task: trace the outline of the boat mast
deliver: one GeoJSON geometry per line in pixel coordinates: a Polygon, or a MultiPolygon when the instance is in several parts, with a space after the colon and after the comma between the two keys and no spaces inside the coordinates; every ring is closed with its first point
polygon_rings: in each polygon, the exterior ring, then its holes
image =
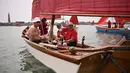
{"type": "Polygon", "coordinates": [[[53,39],[53,31],[55,18],[55,15],[52,15],[52,18],[50,28],[50,35],[49,36],[51,42],[53,39]]]}

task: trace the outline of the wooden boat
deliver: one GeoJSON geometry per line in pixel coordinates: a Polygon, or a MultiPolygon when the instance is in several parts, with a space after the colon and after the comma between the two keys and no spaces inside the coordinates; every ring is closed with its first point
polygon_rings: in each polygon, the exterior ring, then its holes
{"type": "MultiPolygon", "coordinates": [[[[56,71],[56,73],[130,73],[130,56],[129,58],[130,52],[130,41],[124,41],[124,40],[120,42],[116,45],[112,45],[97,47],[93,47],[86,45],[85,45],[83,49],[80,43],[75,47],[69,47],[71,46],[63,47],[59,47],[55,45],[43,43],[37,44],[26,39],[25,36],[22,36],[25,41],[29,44],[30,48],[28,48],[29,51],[33,56],[44,64],[56,71]]],[[[64,0],[57,1],[59,0],[34,0],[33,2],[33,6],[32,10],[33,13],[32,18],[39,15],[39,17],[42,17],[42,14],[44,17],[48,16],[52,16],[52,20],[50,30],[50,38],[52,38],[53,32],[54,21],[56,16],[59,15],[67,15],[86,16],[109,16],[126,17],[130,17],[130,10],[128,9],[125,11],[121,9],[118,9],[116,8],[118,6],[112,6],[115,5],[119,5],[118,7],[123,4],[121,3],[128,4],[130,3],[130,1],[127,1],[127,3],[121,2],[119,2],[123,0],[114,1],[116,2],[111,1],[107,2],[103,0],[102,1],[103,5],[100,4],[101,2],[95,2],[96,0],[94,2],[90,0],[81,0],[83,1],[77,0],[72,0],[68,1],[64,0]],[[105,7],[107,9],[103,10],[105,5],[109,5],[105,7]],[[112,9],[111,11],[111,7],[116,7],[112,9]],[[90,7],[92,9],[87,9],[88,6],[88,8],[90,7]],[[104,4],[106,3],[111,3],[109,4],[104,4]],[[103,9],[98,9],[98,8],[102,8],[103,9]],[[114,3],[119,3],[117,4],[114,3]]],[[[124,9],[127,8],[128,5],[125,6],[127,7],[123,6],[124,7],[120,6],[124,9]]]]}
{"type": "Polygon", "coordinates": [[[100,72],[103,73],[116,73],[114,72],[120,73],[124,71],[127,71],[129,73],[130,71],[129,67],[130,57],[126,57],[126,56],[130,55],[130,49],[129,51],[130,46],[129,46],[130,41],[127,40],[127,41],[120,42],[119,45],[113,45],[101,47],[96,47],[87,46],[87,45],[83,48],[81,48],[81,44],[77,45],[77,47],[73,47],[73,50],[73,51],[68,49],[72,47],[58,47],[55,45],[48,44],[44,43],[37,44],[33,42],[30,41],[24,37],[22,38],[32,47],[28,48],[28,49],[31,54],[37,59],[44,64],[48,66],[54,70],[58,73],[92,73],[96,73],[100,72]],[[77,52],[74,54],[72,53],[74,52],[72,51],[77,52]],[[117,60],[113,62],[110,62],[114,60],[117,60]],[[127,48],[125,50],[125,47],[129,47],[127,48]],[[118,66],[118,65],[122,67],[121,68],[119,67],[118,66]],[[109,70],[112,69],[112,72],[109,70]],[[62,68],[61,66],[62,64],[62,68]],[[117,64],[117,68],[116,66],[117,64]]]}
{"type": "MultiPolygon", "coordinates": [[[[94,52],[82,52],[82,53],[80,52],[75,55],[71,55],[71,54],[67,49],[65,50],[59,50],[61,49],[56,50],[52,49],[55,47],[51,48],[53,47],[46,47],[43,42],[41,46],[41,44],[37,44],[30,41],[24,38],[24,39],[29,45],[33,47],[34,48],[28,48],[29,52],[37,59],[44,64],[48,66],[54,70],[57,72],[55,73],[78,73],[91,72],[95,72],[97,67],[95,66],[98,66],[101,61],[101,55],[105,55],[109,52],[102,51],[94,52]],[[91,68],[88,67],[92,66],[91,67],[91,68]],[[87,69],[88,68],[90,69],[87,69]]],[[[48,46],[50,46],[49,43],[48,46]]]]}
{"type": "Polygon", "coordinates": [[[96,26],[97,33],[98,32],[100,32],[113,34],[118,34],[123,35],[125,32],[125,28],[110,28],[103,26],[96,26]]]}

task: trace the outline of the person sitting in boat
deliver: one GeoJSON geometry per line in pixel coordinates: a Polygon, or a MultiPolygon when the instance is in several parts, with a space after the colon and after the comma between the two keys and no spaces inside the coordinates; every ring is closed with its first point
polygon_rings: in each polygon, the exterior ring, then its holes
{"type": "Polygon", "coordinates": [[[62,35],[62,28],[61,24],[58,24],[56,25],[58,29],[57,33],[57,37],[60,38],[62,35]]]}
{"type": "Polygon", "coordinates": [[[22,34],[25,35],[26,35],[29,28],[29,26],[28,26],[23,30],[22,34]]]}
{"type": "MultiPolygon", "coordinates": [[[[64,43],[64,37],[65,35],[64,35],[64,32],[67,32],[65,31],[66,28],[62,28],[62,25],[60,24],[55,25],[57,26],[58,31],[57,31],[57,36],[56,36],[56,39],[55,39],[56,41],[53,42],[57,43],[58,45],[63,46],[64,43]],[[56,41],[58,41],[56,42],[56,41]]],[[[64,46],[65,46],[65,45],[64,46]]]]}
{"type": "Polygon", "coordinates": [[[67,32],[64,33],[65,37],[64,35],[65,39],[65,40],[68,46],[76,46],[77,44],[77,40],[78,42],[77,38],[78,40],[77,35],[78,35],[76,30],[74,29],[73,24],[72,22],[69,22],[67,28],[62,29],[63,32],[65,30],[67,32]]]}
{"type": "Polygon", "coordinates": [[[119,28],[124,28],[125,20],[123,20],[119,26],[119,28]]]}
{"type": "Polygon", "coordinates": [[[46,22],[47,21],[46,18],[43,18],[41,21],[41,25],[39,26],[40,32],[41,37],[42,35],[46,35],[48,32],[48,26],[46,22]]]}
{"type": "Polygon", "coordinates": [[[23,30],[22,35],[22,36],[26,38],[27,39],[29,39],[27,33],[28,35],[29,26],[28,26],[23,30]]]}
{"type": "Polygon", "coordinates": [[[108,28],[111,28],[111,23],[109,19],[108,24],[108,28]]]}
{"type": "Polygon", "coordinates": [[[32,22],[33,22],[33,25],[31,25],[28,31],[28,36],[30,41],[32,41],[36,43],[39,43],[43,40],[47,40],[48,38],[49,37],[44,35],[42,36],[40,35],[40,31],[38,27],[39,27],[40,23],[40,18],[36,17],[35,17],[32,22]]]}

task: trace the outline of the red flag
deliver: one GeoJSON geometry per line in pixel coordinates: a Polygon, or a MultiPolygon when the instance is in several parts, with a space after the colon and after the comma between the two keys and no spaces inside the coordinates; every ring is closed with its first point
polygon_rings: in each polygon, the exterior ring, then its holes
{"type": "Polygon", "coordinates": [[[71,22],[74,24],[79,24],[77,16],[71,16],[70,21],[71,22]]]}

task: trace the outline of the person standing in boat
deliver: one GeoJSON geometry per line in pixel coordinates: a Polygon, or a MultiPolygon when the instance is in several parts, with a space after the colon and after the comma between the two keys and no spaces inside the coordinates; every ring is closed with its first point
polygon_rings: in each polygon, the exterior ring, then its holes
{"type": "Polygon", "coordinates": [[[40,18],[36,17],[35,17],[32,22],[33,22],[33,25],[31,25],[28,31],[28,34],[27,34],[29,38],[29,40],[35,42],[35,43],[39,43],[43,40],[47,40],[48,39],[45,35],[43,36],[40,35],[40,31],[38,27],[40,26],[40,18]]]}
{"type": "Polygon", "coordinates": [[[23,30],[22,35],[22,36],[26,38],[26,39],[30,39],[28,37],[28,31],[30,26],[28,26],[23,30]]]}
{"type": "Polygon", "coordinates": [[[48,33],[48,26],[46,22],[47,21],[46,18],[43,18],[41,21],[41,25],[39,26],[40,32],[41,37],[43,35],[49,34],[48,33]]]}
{"type": "Polygon", "coordinates": [[[108,28],[111,28],[111,23],[109,19],[108,24],[108,28]]]}

